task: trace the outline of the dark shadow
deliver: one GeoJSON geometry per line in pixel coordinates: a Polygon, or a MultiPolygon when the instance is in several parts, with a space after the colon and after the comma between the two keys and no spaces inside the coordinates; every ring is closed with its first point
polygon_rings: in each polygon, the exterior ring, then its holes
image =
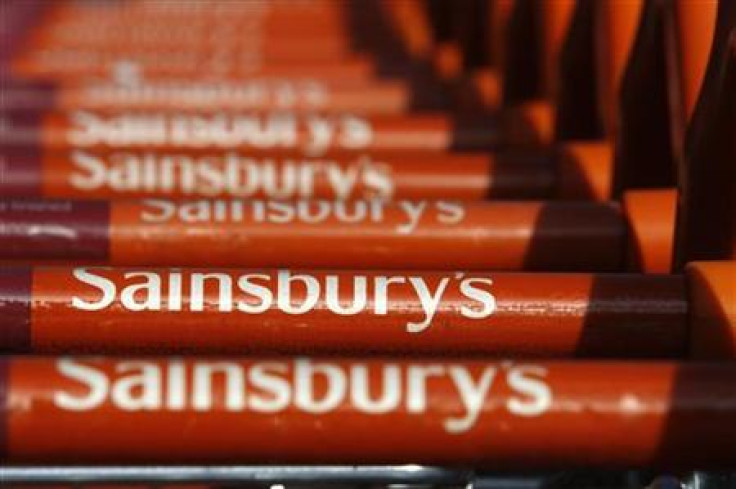
{"type": "Polygon", "coordinates": [[[468,5],[464,23],[460,30],[460,41],[465,55],[464,60],[464,67],[466,71],[471,71],[486,66],[490,64],[490,59],[489,46],[490,42],[489,33],[489,2],[485,0],[467,0],[468,5]]]}
{"type": "Polygon", "coordinates": [[[675,266],[680,270],[688,261],[736,259],[736,35],[735,20],[736,2],[721,2],[722,17],[730,17],[730,31],[723,25],[719,30],[721,45],[717,46],[711,59],[700,99],[687,134],[685,149],[684,166],[681,170],[680,195],[676,236],[675,266]],[[730,8],[729,16],[724,12],[730,8]]]}
{"type": "Polygon", "coordinates": [[[558,182],[554,158],[546,148],[536,150],[510,149],[493,152],[494,167],[491,173],[491,184],[484,198],[492,200],[541,200],[554,198],[558,182]]]}
{"type": "Polygon", "coordinates": [[[485,0],[429,0],[428,4],[434,28],[435,38],[440,42],[454,41],[458,43],[463,53],[463,70],[467,72],[488,64],[489,58],[488,47],[488,10],[489,2],[485,0]]]}
{"type": "Polygon", "coordinates": [[[454,1],[440,0],[427,0],[425,4],[435,40],[439,42],[446,42],[452,40],[454,32],[454,18],[457,6],[461,3],[463,9],[468,0],[458,0],[454,1]]]}
{"type": "Polygon", "coordinates": [[[450,149],[454,151],[492,151],[500,149],[505,145],[501,119],[497,114],[491,113],[460,113],[462,114],[452,115],[452,139],[450,149]]]}
{"type": "Polygon", "coordinates": [[[613,204],[594,204],[582,202],[549,202],[544,204],[534,226],[534,233],[525,257],[524,271],[586,272],[595,274],[587,301],[582,330],[574,352],[574,356],[589,358],[685,358],[688,346],[688,307],[684,278],[665,275],[636,276],[636,280],[623,273],[626,269],[628,241],[626,224],[619,208],[613,204]]]}
{"type": "Polygon", "coordinates": [[[412,58],[403,45],[398,34],[378,2],[357,0],[348,2],[346,6],[347,23],[351,33],[351,44],[356,51],[367,53],[373,56],[379,77],[384,78],[403,79],[410,87],[411,96],[410,111],[428,111],[445,110],[450,108],[450,101],[444,85],[438,81],[429,62],[412,58]]]}
{"type": "Polygon", "coordinates": [[[669,404],[658,448],[651,466],[670,471],[682,470],[733,469],[736,458],[736,422],[734,422],[734,408],[736,404],[736,377],[733,367],[726,363],[717,364],[707,363],[683,363],[676,367],[672,389],[669,398],[669,404]]]}
{"type": "Polygon", "coordinates": [[[625,190],[641,188],[660,188],[675,186],[675,168],[672,151],[669,104],[667,93],[667,73],[664,43],[664,14],[659,2],[651,0],[645,3],[643,15],[620,88],[620,128],[616,143],[616,173],[614,179],[614,194],[618,196],[625,190]]]}
{"type": "MultiPolygon", "coordinates": [[[[688,280],[688,284],[695,288],[691,289],[687,296],[695,299],[700,304],[706,304],[710,310],[707,317],[702,317],[697,314],[697,309],[691,312],[690,321],[697,330],[697,335],[695,330],[691,328],[689,341],[690,349],[690,358],[699,359],[705,358],[709,360],[730,361],[736,357],[736,351],[731,328],[721,320],[713,318],[728,318],[729,312],[724,309],[723,291],[719,292],[712,289],[712,283],[702,278],[696,278],[692,280],[688,280]]],[[[730,292],[732,301],[736,301],[736,278],[735,276],[730,292]]],[[[700,274],[696,270],[695,277],[700,274]]],[[[728,297],[729,291],[724,293],[728,297]]]]}
{"type": "Polygon", "coordinates": [[[661,275],[640,276],[634,282],[628,274],[595,274],[593,281],[582,333],[576,348],[576,356],[588,358],[651,359],[674,359],[686,357],[688,343],[688,308],[684,279],[661,275]]]}
{"type": "Polygon", "coordinates": [[[550,201],[544,203],[535,223],[533,235],[524,259],[524,271],[574,272],[614,272],[623,270],[625,265],[626,233],[626,224],[618,207],[612,204],[593,204],[586,202],[561,202],[550,201]]]}
{"type": "Polygon", "coordinates": [[[593,16],[595,2],[577,2],[568,35],[560,51],[559,70],[560,84],[556,99],[557,110],[555,124],[556,140],[575,140],[600,139],[604,135],[597,108],[597,99],[594,62],[595,58],[593,36],[594,29],[593,16]]]}
{"type": "Polygon", "coordinates": [[[539,55],[538,25],[537,6],[534,0],[517,0],[510,15],[505,41],[506,55],[504,66],[500,67],[504,74],[504,104],[512,104],[536,98],[541,95],[540,76],[538,63],[539,55]]]}
{"type": "MultiPolygon", "coordinates": [[[[718,18],[713,49],[697,106],[686,135],[684,165],[680,170],[680,183],[681,196],[679,204],[675,265],[679,270],[690,260],[734,259],[736,232],[736,2],[719,2],[718,18]]],[[[725,370],[722,364],[682,364],[678,369],[670,399],[672,408],[665,424],[656,463],[664,467],[733,469],[736,458],[736,427],[733,412],[736,401],[736,376],[731,369],[725,370]]]]}

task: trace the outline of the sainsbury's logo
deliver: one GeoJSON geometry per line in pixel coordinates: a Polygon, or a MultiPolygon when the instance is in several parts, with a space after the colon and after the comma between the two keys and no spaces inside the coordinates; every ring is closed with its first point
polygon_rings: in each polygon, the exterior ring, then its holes
{"type": "Polygon", "coordinates": [[[408,418],[421,416],[427,426],[437,425],[447,433],[458,435],[470,431],[480,422],[500,413],[518,417],[534,417],[544,415],[552,406],[553,394],[546,367],[530,364],[505,362],[471,364],[444,362],[339,361],[309,359],[236,361],[232,360],[150,360],[63,359],[56,360],[56,370],[60,378],[51,378],[53,406],[62,411],[87,412],[100,409],[139,413],[156,412],[193,412],[203,416],[229,413],[248,414],[277,413],[318,416],[322,422],[339,421],[340,414],[348,414],[353,421],[356,414],[368,417],[394,415],[408,418]]]}
{"type": "Polygon", "coordinates": [[[89,151],[75,150],[68,155],[75,168],[69,174],[69,185],[84,192],[107,189],[120,193],[133,192],[150,192],[164,195],[174,193],[191,196],[244,198],[256,195],[271,199],[313,198],[321,185],[327,193],[320,197],[341,200],[356,197],[390,199],[395,189],[390,167],[363,154],[344,163],[329,159],[261,158],[249,157],[233,152],[195,156],[183,153],[126,150],[102,156],[89,151]]]}
{"type": "Polygon", "coordinates": [[[298,116],[291,113],[274,112],[263,115],[247,113],[234,114],[221,112],[205,114],[150,112],[135,112],[106,115],[88,111],[77,111],[70,114],[70,128],[67,134],[67,143],[79,147],[102,144],[110,146],[170,146],[180,148],[199,148],[203,147],[265,149],[298,149],[310,156],[322,155],[330,148],[349,150],[365,149],[374,141],[373,128],[368,120],[352,115],[329,116],[311,115],[298,116]]]}
{"type": "Polygon", "coordinates": [[[127,270],[123,271],[80,267],[72,270],[74,278],[89,288],[87,293],[73,295],[71,302],[73,308],[84,311],[123,310],[132,312],[145,311],[192,312],[212,311],[256,315],[272,311],[292,316],[305,315],[317,310],[326,311],[339,316],[354,316],[364,314],[383,316],[410,311],[417,319],[406,322],[406,332],[419,333],[429,329],[439,311],[476,320],[488,318],[496,311],[497,303],[492,290],[493,280],[487,276],[462,272],[442,274],[430,278],[419,275],[400,275],[292,272],[288,270],[240,272],[163,270],[127,270]]]}

